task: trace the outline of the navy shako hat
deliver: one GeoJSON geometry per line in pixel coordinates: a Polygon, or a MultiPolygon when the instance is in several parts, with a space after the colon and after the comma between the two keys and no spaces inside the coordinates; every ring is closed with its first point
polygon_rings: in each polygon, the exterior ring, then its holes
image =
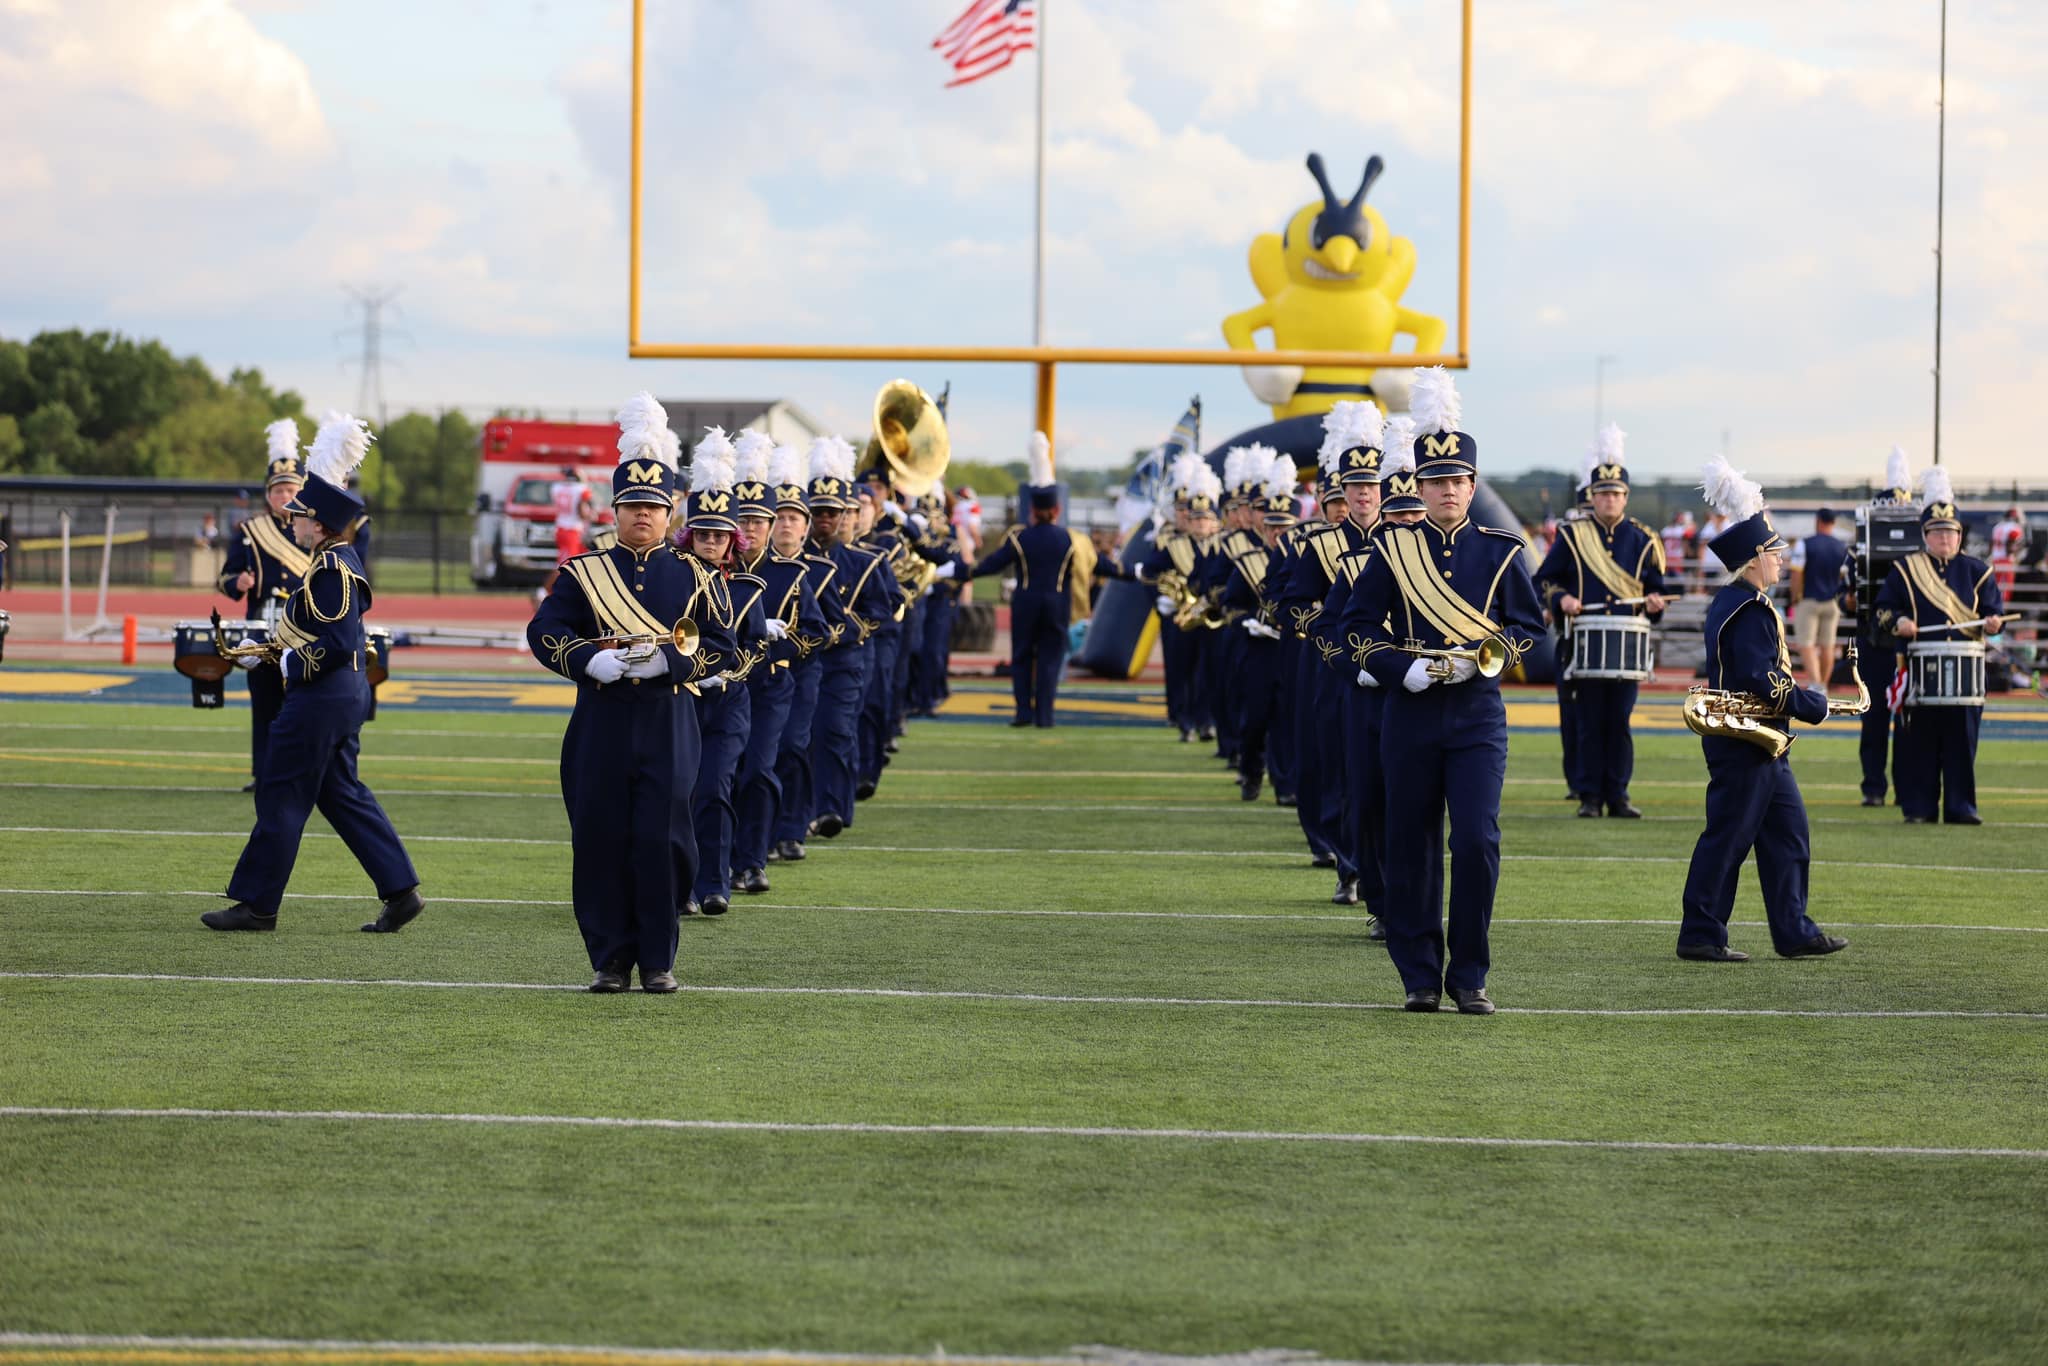
{"type": "Polygon", "coordinates": [[[810,482],[808,492],[809,507],[814,510],[844,511],[853,505],[853,468],[855,457],[853,449],[844,439],[834,436],[825,436],[814,439],[809,451],[810,482]]]}
{"type": "Polygon", "coordinates": [[[1418,479],[1477,475],[1477,441],[1457,428],[1462,418],[1462,402],[1449,371],[1440,366],[1419,369],[1412,384],[1410,408],[1416,427],[1414,450],[1418,479]]]}
{"type": "Polygon", "coordinates": [[[1060,504],[1059,492],[1055,479],[1050,440],[1044,432],[1034,431],[1028,447],[1028,468],[1030,480],[1024,491],[1027,495],[1030,507],[1036,511],[1057,510],[1060,504]]]}
{"type": "Polygon", "coordinates": [[[1716,455],[1703,466],[1701,488],[1710,506],[1730,519],[1730,526],[1710,542],[1708,547],[1731,573],[1740,570],[1763,552],[1785,550],[1786,546],[1772,524],[1765,508],[1762,487],[1731,467],[1724,456],[1716,455]]]}
{"type": "Polygon", "coordinates": [[[1592,466],[1585,481],[1588,495],[1604,491],[1628,492],[1630,488],[1623,452],[1625,434],[1616,424],[1608,423],[1599,431],[1591,453],[1592,466]]]}
{"type": "Polygon", "coordinates": [[[1381,478],[1384,459],[1384,417],[1376,402],[1365,400],[1337,402],[1323,420],[1324,439],[1318,453],[1318,464],[1332,474],[1336,484],[1377,483],[1381,478]]]}
{"type": "Polygon", "coordinates": [[[1425,512],[1427,508],[1419,493],[1410,428],[1413,420],[1405,414],[1388,419],[1386,426],[1386,460],[1382,467],[1380,513],[1382,517],[1392,513],[1425,512]]]}
{"type": "Polygon", "coordinates": [[[1299,519],[1295,491],[1299,483],[1299,472],[1292,458],[1273,451],[1257,503],[1263,525],[1284,527],[1297,524],[1299,519]]]}
{"type": "Polygon", "coordinates": [[[769,484],[769,460],[774,447],[773,439],[753,429],[743,429],[733,440],[734,453],[733,514],[734,518],[753,517],[772,520],[774,513],[773,497],[769,484]]]}
{"type": "Polygon", "coordinates": [[[805,479],[806,464],[802,455],[794,447],[783,445],[774,448],[768,457],[767,482],[772,488],[773,511],[795,510],[809,517],[810,509],[806,496],[805,479]]]}
{"type": "Polygon", "coordinates": [[[347,481],[364,460],[373,437],[366,424],[350,415],[330,411],[321,422],[308,456],[305,482],[284,508],[289,514],[311,516],[323,525],[338,532],[349,529],[365,511],[364,501],[347,487],[347,481]]]}
{"type": "Polygon", "coordinates": [[[705,437],[693,448],[687,502],[686,525],[689,530],[736,531],[734,489],[734,446],[720,427],[708,427],[705,437]]]}
{"type": "Polygon", "coordinates": [[[613,475],[613,504],[650,503],[666,507],[674,506],[677,467],[680,453],[680,438],[669,428],[666,410],[644,390],[627,401],[617,415],[619,460],[613,475]]]}
{"type": "Polygon", "coordinates": [[[299,452],[299,432],[295,419],[281,418],[266,425],[267,463],[265,489],[284,482],[304,482],[304,469],[299,452]]]}
{"type": "Polygon", "coordinates": [[[1919,520],[1923,536],[1927,531],[1944,529],[1961,532],[1963,528],[1956,507],[1950,478],[1946,469],[1936,465],[1925,472],[1922,482],[1922,507],[1919,520]]]}

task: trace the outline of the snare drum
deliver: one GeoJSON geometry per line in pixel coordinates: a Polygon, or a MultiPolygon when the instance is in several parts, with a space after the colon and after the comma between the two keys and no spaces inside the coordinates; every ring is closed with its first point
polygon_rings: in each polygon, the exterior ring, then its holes
{"type": "Polygon", "coordinates": [[[389,660],[392,638],[390,628],[368,627],[365,633],[365,671],[369,683],[374,688],[387,680],[389,673],[389,660]]]}
{"type": "MultiPolygon", "coordinates": [[[[174,666],[177,672],[196,680],[215,682],[224,678],[235,669],[234,663],[220,654],[216,648],[212,624],[208,621],[184,621],[176,623],[174,638],[174,666]]],[[[232,639],[238,639],[250,622],[222,622],[222,629],[232,639]]]]}
{"type": "Polygon", "coordinates": [[[1572,619],[1572,658],[1565,677],[1576,680],[1611,680],[1641,682],[1650,678],[1655,660],[1649,620],[1643,616],[1584,613],[1572,619]]]}
{"type": "Polygon", "coordinates": [[[1985,647],[1981,641],[1959,640],[1915,641],[1908,643],[1906,658],[1908,681],[1906,706],[1984,706],[1986,696],[1985,647]]]}

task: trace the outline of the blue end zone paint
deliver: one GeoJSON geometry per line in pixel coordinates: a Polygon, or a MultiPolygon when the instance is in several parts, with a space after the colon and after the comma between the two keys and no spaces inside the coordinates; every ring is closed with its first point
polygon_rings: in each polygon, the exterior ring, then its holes
{"type": "MultiPolygon", "coordinates": [[[[537,671],[517,674],[393,676],[379,691],[379,709],[434,712],[567,711],[573,706],[573,686],[537,671]]],[[[0,701],[109,702],[190,709],[190,681],[170,671],[84,666],[5,666],[0,666],[0,701]],[[39,676],[50,686],[37,687],[39,676]]],[[[1061,688],[1057,715],[1061,725],[1164,727],[1163,693],[1157,688],[1069,685],[1061,688]]],[[[1011,692],[1006,683],[956,683],[937,720],[944,722],[1007,724],[1015,711],[1011,692]]],[[[2048,707],[2016,699],[1987,706],[1982,729],[1983,739],[2048,741],[2048,707]]],[[[1507,692],[1509,731],[1524,734],[1556,734],[1556,713],[1549,688],[1507,692]]],[[[1677,693],[1651,693],[1638,704],[1634,730],[1645,733],[1681,732],[1677,693]]],[[[1817,729],[1799,728],[1801,737],[1853,739],[1855,728],[1839,721],[1817,729]]],[[[231,710],[248,706],[246,689],[230,679],[225,701],[231,710]]]]}

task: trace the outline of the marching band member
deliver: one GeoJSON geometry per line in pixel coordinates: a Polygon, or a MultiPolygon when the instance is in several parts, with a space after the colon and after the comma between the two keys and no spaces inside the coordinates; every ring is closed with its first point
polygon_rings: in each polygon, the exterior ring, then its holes
{"type": "Polygon", "coordinates": [[[783,794],[779,774],[784,738],[798,690],[797,672],[826,637],[826,624],[811,587],[803,551],[809,519],[803,500],[801,457],[791,446],[775,446],[756,477],[744,464],[735,488],[735,520],[748,548],[736,558],[736,581],[741,573],[763,582],[764,628],[769,639],[765,657],[745,679],[752,722],[735,783],[734,888],[755,895],[771,890],[764,868],[770,857],[772,830],[783,794]],[[785,507],[785,496],[798,506],[785,507]]]}
{"type": "Polygon", "coordinates": [[[1077,564],[1077,542],[1059,522],[1059,491],[1054,481],[1049,442],[1044,433],[1034,431],[1029,453],[1031,482],[1026,491],[1030,509],[1030,524],[1011,528],[1000,544],[971,567],[970,579],[1011,570],[1017,578],[1010,602],[1014,727],[1052,728],[1058,683],[1065,664],[1074,582],[1086,570],[1077,564]]]}
{"type": "Polygon", "coordinates": [[[1291,459],[1260,445],[1250,448],[1268,463],[1260,498],[1256,500],[1261,547],[1236,559],[1221,599],[1225,608],[1238,615],[1232,625],[1244,635],[1237,652],[1240,675],[1238,686],[1240,756],[1238,770],[1242,800],[1256,801],[1267,769],[1267,746],[1274,727],[1287,719],[1280,698],[1279,653],[1282,636],[1269,578],[1281,535],[1296,524],[1293,494],[1297,474],[1291,459]]]}
{"type": "MultiPolygon", "coordinates": [[[[284,417],[265,427],[268,455],[265,487],[266,510],[239,523],[216,586],[223,595],[243,602],[243,618],[262,621],[273,615],[299,587],[312,559],[294,538],[288,506],[303,486],[297,423],[284,417]]],[[[284,681],[275,661],[252,654],[239,661],[245,669],[251,707],[251,780],[242,790],[254,791],[262,771],[269,730],[284,701],[284,681]]]]}
{"type": "MultiPolygon", "coordinates": [[[[952,629],[957,612],[959,587],[955,582],[939,581],[923,590],[923,624],[914,655],[914,667],[906,701],[909,716],[931,717],[949,694],[947,677],[952,629]]],[[[916,546],[919,555],[935,563],[962,560],[943,485],[935,485],[915,506],[925,523],[916,546]]]]}
{"type": "MultiPolygon", "coordinates": [[[[1342,597],[1333,613],[1326,602],[1340,580],[1348,599],[1349,581],[1343,570],[1345,558],[1364,549],[1378,518],[1384,418],[1376,403],[1343,401],[1326,414],[1318,465],[1325,473],[1325,505],[1337,518],[1308,536],[1281,595],[1282,611],[1307,642],[1304,669],[1310,680],[1308,691],[1298,700],[1298,746],[1303,769],[1298,811],[1313,854],[1325,853],[1338,878],[1334,904],[1356,905],[1362,896],[1356,842],[1349,833],[1354,804],[1350,758],[1357,750],[1347,739],[1350,674],[1329,666],[1333,655],[1342,653],[1317,626],[1325,616],[1333,627],[1342,608],[1342,597]],[[1338,744],[1329,745],[1333,726],[1338,744]]],[[[1381,888],[1374,874],[1375,906],[1381,888]]]]}
{"type": "Polygon", "coordinates": [[[641,392],[618,413],[620,458],[613,477],[618,543],[571,559],[527,630],[529,648],[543,665],[577,683],[577,700],[564,734],[561,773],[572,838],[572,883],[575,914],[594,973],[591,992],[625,991],[637,963],[644,991],[673,992],[679,909],[695,867],[679,867],[675,837],[679,813],[685,817],[701,751],[694,683],[729,664],[734,647],[727,625],[730,604],[721,577],[696,558],[673,551],[666,539],[680,446],[660,405],[641,392]],[[696,649],[686,656],[671,640],[676,624],[686,618],[698,628],[696,649]],[[613,641],[644,636],[650,643],[627,648],[613,641]]]}
{"type": "MultiPolygon", "coordinates": [[[[1224,490],[1223,529],[1202,564],[1202,591],[1213,600],[1219,600],[1230,581],[1238,558],[1260,549],[1261,543],[1254,531],[1255,506],[1266,467],[1262,456],[1251,447],[1233,447],[1225,453],[1222,481],[1224,490]]],[[[1220,629],[1205,632],[1211,707],[1217,733],[1218,755],[1234,771],[1240,759],[1240,669],[1244,637],[1235,631],[1220,629]]]]}
{"type": "MultiPolygon", "coordinates": [[[[1290,539],[1292,548],[1275,590],[1278,620],[1282,623],[1283,645],[1293,662],[1287,699],[1295,762],[1295,809],[1315,867],[1339,868],[1336,831],[1341,809],[1341,756],[1326,753],[1326,742],[1337,712],[1323,694],[1334,677],[1308,639],[1347,544],[1344,529],[1352,525],[1338,478],[1342,453],[1332,448],[1331,418],[1325,415],[1325,440],[1318,457],[1318,509],[1324,520],[1300,525],[1290,539]]],[[[1362,406],[1343,402],[1342,408],[1362,406]]]]}
{"type": "MultiPolygon", "coordinates": [[[[1571,624],[1587,613],[1645,615],[1656,622],[1666,607],[1663,546],[1654,530],[1626,514],[1630,486],[1623,458],[1624,432],[1611,422],[1599,432],[1588,486],[1593,515],[1564,523],[1535,579],[1544,604],[1552,617],[1571,624]],[[1623,600],[1643,600],[1623,607],[1623,600]]],[[[1570,683],[1581,817],[1608,816],[1639,819],[1643,813],[1628,800],[1634,757],[1629,725],[1640,686],[1634,680],[1581,678],[1570,683]]]]}
{"type": "MultiPolygon", "coordinates": [[[[1579,801],[1589,788],[1581,769],[1575,688],[1572,676],[1573,648],[1570,617],[1546,607],[1546,618],[1555,635],[1553,684],[1557,700],[1563,773],[1567,781],[1567,796],[1579,801]]],[[[1566,539],[1568,528],[1593,516],[1591,484],[1598,449],[1589,449],[1583,460],[1574,497],[1574,504],[1560,519],[1552,547],[1566,539]]]]}
{"type": "Polygon", "coordinates": [[[257,821],[225,891],[233,905],[201,915],[202,924],[219,931],[272,931],[310,813],[317,807],[370,877],[383,906],[377,919],[360,927],[367,932],[396,932],[423,910],[417,874],[385,812],[357,774],[361,730],[372,696],[364,671],[365,634],[362,617],[371,605],[371,590],[349,538],[364,513],[363,502],[346,488],[347,475],[361,463],[372,438],[365,424],[348,415],[330,413],[320,426],[310,452],[307,478],[284,506],[296,544],[309,554],[307,567],[278,620],[275,642],[285,647],[277,662],[285,696],[269,730],[267,752],[257,771],[257,821]]]}
{"type": "MultiPolygon", "coordinates": [[[[1904,643],[1902,654],[1923,638],[1934,641],[1980,640],[2003,630],[2003,596],[1987,562],[1961,553],[1963,534],[1947,471],[1936,465],[1923,474],[1920,524],[1924,549],[1894,564],[1877,596],[1876,626],[1904,643]],[[1979,621],[1983,624],[1961,628],[1956,624],[1979,621]]],[[[1946,824],[1979,826],[1973,766],[1983,710],[1981,705],[1923,705],[1910,695],[1895,738],[1898,799],[1907,824],[1933,823],[1938,812],[1946,824]]]]}
{"type": "Polygon", "coordinates": [[[1420,524],[1383,527],[1344,613],[1343,629],[1363,639],[1353,658],[1385,691],[1380,754],[1388,780],[1385,925],[1390,956],[1404,983],[1408,1011],[1435,1011],[1446,988],[1463,1014],[1493,1014],[1485,989],[1490,960],[1488,933],[1499,866],[1499,813],[1507,756],[1505,714],[1496,679],[1478,673],[1473,657],[1420,658],[1419,651],[1468,650],[1497,636],[1510,667],[1532,646],[1542,620],[1519,534],[1475,525],[1467,514],[1476,483],[1476,441],[1457,427],[1462,407],[1448,371],[1436,366],[1417,372],[1413,388],[1418,487],[1428,512],[1420,524]],[[1452,880],[1450,889],[1448,963],[1444,956],[1442,821],[1447,806],[1451,821],[1452,880]]]}
{"type": "MultiPolygon", "coordinates": [[[[1742,865],[1753,847],[1773,946],[1784,957],[1831,954],[1847,946],[1844,938],[1825,935],[1806,914],[1809,856],[1808,822],[1800,791],[1787,758],[1735,737],[1702,736],[1702,747],[1709,770],[1705,828],[1696,845],[1684,887],[1677,956],[1690,961],[1740,962],[1749,956],[1728,946],[1727,930],[1742,865]]],[[[1703,492],[1728,525],[1708,546],[1734,577],[1710,600],[1704,624],[1708,688],[1743,693],[1775,704],[1781,716],[1817,723],[1829,713],[1824,692],[1797,686],[1781,618],[1768,593],[1781,577],[1786,546],[1771,524],[1760,488],[1717,455],[1703,469],[1703,492]]]]}
{"type": "Polygon", "coordinates": [[[832,838],[852,823],[859,775],[860,718],[873,656],[872,636],[884,620],[891,619],[899,598],[884,560],[852,544],[863,512],[853,476],[854,452],[842,439],[830,438],[812,447],[812,539],[837,567],[830,586],[846,624],[837,646],[827,651],[811,735],[815,809],[811,829],[822,838],[832,838]]]}
{"type": "Polygon", "coordinates": [[[894,577],[892,565],[902,546],[904,528],[887,495],[886,473],[871,468],[868,477],[855,485],[859,525],[853,545],[880,560],[879,582],[887,591],[889,602],[870,639],[868,665],[858,723],[858,765],[855,798],[863,801],[873,796],[894,745],[895,698],[907,625],[908,606],[894,577]]]}
{"type": "MultiPolygon", "coordinates": [[[[1184,629],[1175,622],[1182,602],[1162,591],[1155,599],[1169,723],[1177,728],[1184,744],[1210,728],[1199,681],[1199,628],[1184,629]]],[[[1157,587],[1161,574],[1176,574],[1183,589],[1193,589],[1199,553],[1197,538],[1191,532],[1190,496],[1206,467],[1198,453],[1183,450],[1167,469],[1167,480],[1172,489],[1172,526],[1155,525],[1151,551],[1132,568],[1139,581],[1157,587]]]]}
{"type": "MultiPolygon", "coordinates": [[[[777,479],[775,532],[779,552],[801,558],[807,587],[823,622],[821,638],[792,665],[796,685],[774,768],[780,796],[772,830],[772,859],[798,862],[806,856],[804,841],[819,810],[811,743],[826,661],[835,652],[853,649],[848,639],[855,635],[835,585],[839,564],[827,551],[834,537],[818,535],[813,528],[813,499],[807,491],[806,471],[831,460],[837,438],[819,438],[812,443],[809,454],[784,471],[788,482],[777,479]]],[[[829,475],[812,485],[821,500],[836,509],[838,479],[829,475]]]]}
{"type": "MultiPolygon", "coordinates": [[[[1878,625],[1875,598],[1877,584],[1870,587],[1873,602],[1860,602],[1853,591],[1846,604],[1856,613],[1858,653],[1856,667],[1859,679],[1872,704],[1861,718],[1859,746],[1861,806],[1869,808],[1883,808],[1888,788],[1887,771],[1894,721],[1889,690],[1897,664],[1896,636],[1878,625]]],[[[1912,482],[1907,455],[1902,448],[1894,445],[1888,458],[1885,487],[1872,505],[1911,506],[1912,482]]]]}
{"type": "MultiPolygon", "coordinates": [[[[713,579],[723,579],[725,601],[712,607],[722,612],[735,646],[727,668],[706,674],[697,684],[701,755],[687,815],[678,819],[678,894],[683,895],[682,914],[723,915],[730,907],[735,783],[752,728],[751,695],[745,683],[769,636],[760,600],[766,585],[759,577],[733,571],[734,503],[740,445],[713,426],[693,450],[686,507],[687,552],[713,579]],[[685,843],[695,852],[684,864],[685,843]]],[[[773,443],[759,433],[743,430],[740,434],[756,489],[765,475],[767,450],[773,443]]]]}

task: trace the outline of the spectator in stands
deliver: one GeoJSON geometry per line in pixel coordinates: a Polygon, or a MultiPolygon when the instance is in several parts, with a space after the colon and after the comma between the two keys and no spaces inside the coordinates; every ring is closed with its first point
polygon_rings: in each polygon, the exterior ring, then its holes
{"type": "Polygon", "coordinates": [[[1695,532],[1692,514],[1689,510],[1681,508],[1674,513],[1670,522],[1662,528],[1659,534],[1663,544],[1667,568],[1674,581],[1683,580],[1688,556],[1692,548],[1691,540],[1695,532]]]}
{"type": "Polygon", "coordinates": [[[2001,594],[2009,598],[2014,591],[2019,563],[2024,553],[2028,533],[2024,514],[2018,506],[2012,506],[2007,509],[2003,520],[1996,524],[1991,533],[1990,563],[2001,594]]]}
{"type": "Polygon", "coordinates": [[[212,550],[218,546],[220,535],[216,514],[208,512],[203,515],[201,523],[194,539],[196,548],[212,550]]]}
{"type": "MultiPolygon", "coordinates": [[[[1716,511],[1711,514],[1706,523],[1697,530],[1692,538],[1695,547],[1709,545],[1729,528],[1729,519],[1723,514],[1716,511]]],[[[1709,567],[1703,554],[1692,558],[1695,575],[1695,587],[1703,587],[1709,567]]]]}
{"type": "Polygon", "coordinates": [[[1826,690],[1832,671],[1841,612],[1840,599],[1849,586],[1846,573],[1850,549],[1834,533],[1836,517],[1831,509],[1821,508],[1816,513],[1814,534],[1793,544],[1790,551],[1791,577],[1790,601],[1794,604],[1796,639],[1806,671],[1814,686],[1826,690]]]}
{"type": "MultiPolygon", "coordinates": [[[[959,554],[970,563],[978,558],[984,541],[984,532],[982,506],[972,486],[961,485],[954,493],[951,517],[959,554]]],[[[958,589],[958,600],[963,603],[971,601],[974,589],[971,579],[962,579],[958,589]]]]}

